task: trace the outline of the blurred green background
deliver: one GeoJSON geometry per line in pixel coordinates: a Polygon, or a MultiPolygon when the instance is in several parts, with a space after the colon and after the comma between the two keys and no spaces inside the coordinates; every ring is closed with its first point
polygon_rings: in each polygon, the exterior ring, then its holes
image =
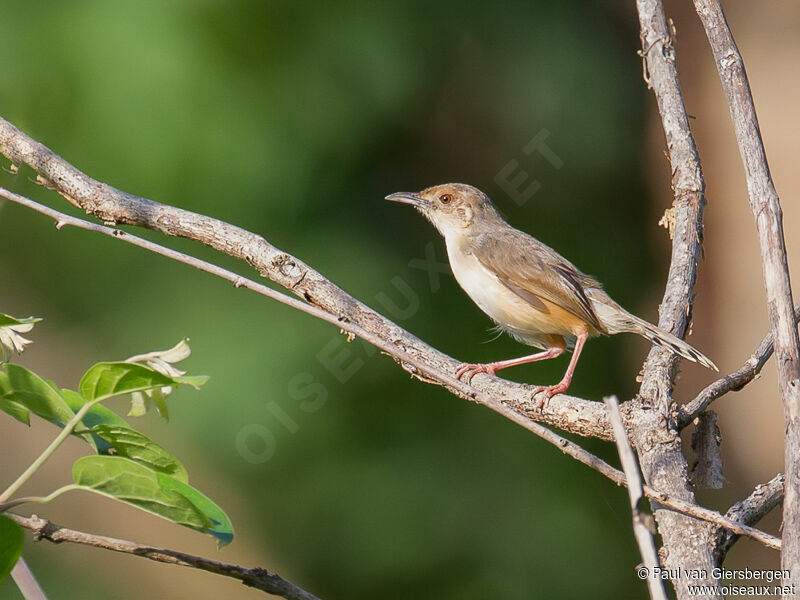
{"type": "MultiPolygon", "coordinates": [[[[228,221],[260,233],[433,345],[465,361],[491,360],[521,355],[528,349],[504,337],[489,343],[488,322],[447,273],[433,278],[417,264],[428,252],[445,261],[444,243],[418,213],[381,200],[388,193],[450,181],[468,182],[485,190],[514,225],[532,233],[599,278],[619,302],[653,320],[653,302],[669,242],[651,219],[642,179],[645,101],[633,7],[604,2],[431,2],[150,1],[134,3],[87,1],[16,3],[3,12],[0,29],[5,48],[0,114],[95,178],[127,191],[228,221]],[[504,169],[536,181],[537,191],[524,203],[499,180],[504,169]],[[538,134],[554,155],[522,150],[538,134]]],[[[183,459],[195,484],[230,513],[238,534],[232,546],[216,553],[212,540],[102,499],[68,495],[38,512],[62,524],[276,570],[323,598],[620,598],[646,594],[634,573],[637,557],[624,492],[496,414],[417,381],[359,341],[348,346],[335,328],[179,264],[83,231],[56,231],[48,219],[18,206],[0,205],[0,311],[44,317],[20,362],[65,386],[74,385],[90,363],[169,347],[186,335],[192,339],[191,372],[213,377],[202,392],[176,392],[168,426],[152,414],[134,423],[183,459]],[[342,373],[329,366],[343,352],[342,373]]],[[[231,580],[95,550],[29,543],[26,557],[52,598],[263,597],[231,580]]],[[[598,401],[608,392],[630,398],[646,344],[623,336],[589,343],[571,390],[598,401]]],[[[8,482],[55,433],[48,425],[25,426],[0,418],[0,477],[8,482]]],[[[67,202],[32,183],[30,169],[0,175],[0,184],[70,212],[67,202]]],[[[69,479],[69,463],[82,449],[73,444],[27,490],[44,493],[69,479]]],[[[558,381],[567,359],[505,372],[513,380],[542,383],[558,381]]],[[[159,241],[250,274],[246,267],[189,242],[159,241]]],[[[611,445],[583,440],[586,447],[615,462],[611,445]]],[[[20,597],[8,581],[0,587],[0,598],[20,597]]]]}

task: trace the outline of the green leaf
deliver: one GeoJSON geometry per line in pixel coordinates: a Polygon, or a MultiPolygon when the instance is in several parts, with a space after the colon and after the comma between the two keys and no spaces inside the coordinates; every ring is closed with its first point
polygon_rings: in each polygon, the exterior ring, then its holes
{"type": "Polygon", "coordinates": [[[181,376],[174,378],[177,383],[190,385],[196,389],[198,389],[207,383],[210,377],[206,375],[199,375],[195,376],[181,376]]]}
{"type": "Polygon", "coordinates": [[[42,418],[63,427],[74,415],[58,389],[53,383],[18,365],[8,363],[5,367],[8,377],[8,384],[9,390],[4,394],[4,398],[20,404],[42,418]]]}
{"type": "MultiPolygon", "coordinates": [[[[98,425],[113,425],[128,426],[127,422],[110,409],[100,404],[95,404],[87,413],[82,420],[83,425],[90,429],[98,425]]],[[[62,388],[61,392],[64,399],[73,411],[77,412],[86,402],[82,396],[72,390],[62,388]]]]}
{"type": "Polygon", "coordinates": [[[20,557],[22,552],[24,541],[24,535],[21,527],[13,520],[3,515],[0,515],[0,584],[6,578],[20,557]]]}
{"type": "Polygon", "coordinates": [[[0,327],[4,327],[13,325],[17,325],[34,323],[38,322],[42,320],[41,318],[30,317],[26,318],[16,318],[0,312],[0,327]]]}
{"type": "Polygon", "coordinates": [[[187,499],[203,513],[211,521],[212,526],[204,531],[216,538],[219,547],[229,544],[234,538],[233,526],[227,514],[209,498],[191,486],[172,478],[158,474],[163,489],[169,489],[181,495],[187,499]]]}
{"type": "Polygon", "coordinates": [[[98,425],[92,428],[92,432],[106,442],[116,451],[116,455],[131,459],[152,469],[170,476],[180,481],[188,484],[188,476],[184,467],[173,455],[141,433],[127,426],[113,425],[98,425]]]}
{"type": "Polygon", "coordinates": [[[20,404],[6,398],[0,397],[0,410],[1,410],[17,420],[29,426],[30,424],[30,411],[20,404]]]}
{"type": "Polygon", "coordinates": [[[214,536],[220,545],[228,544],[233,538],[233,528],[226,514],[207,497],[185,483],[124,457],[112,456],[88,456],[77,460],[73,466],[73,476],[75,483],[90,491],[124,502],[176,523],[214,536]]]}
{"type": "Polygon", "coordinates": [[[106,362],[96,364],[87,371],[82,378],[79,385],[79,392],[87,400],[105,398],[126,393],[176,385],[173,379],[145,366],[139,364],[122,362],[106,362]]]}
{"type": "Polygon", "coordinates": [[[0,370],[0,409],[19,421],[30,426],[30,411],[20,404],[4,397],[5,394],[11,391],[8,375],[4,372],[0,370]]]}
{"type": "MultiPolygon", "coordinates": [[[[101,404],[94,404],[84,417],[81,422],[86,429],[91,429],[99,425],[116,425],[125,427],[129,424],[114,412],[101,404]]],[[[62,389],[61,393],[64,399],[73,411],[76,412],[87,402],[77,392],[67,389],[62,389]]],[[[82,434],[78,436],[92,445],[98,453],[107,454],[111,447],[106,441],[91,433],[86,435],[82,434]]]]}

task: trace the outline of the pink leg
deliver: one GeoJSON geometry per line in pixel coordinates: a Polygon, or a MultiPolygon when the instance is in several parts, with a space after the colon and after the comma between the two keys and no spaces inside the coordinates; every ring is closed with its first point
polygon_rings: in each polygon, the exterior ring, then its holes
{"type": "Polygon", "coordinates": [[[575,347],[569,365],[561,381],[557,384],[549,386],[538,386],[534,389],[533,396],[541,395],[537,400],[537,407],[541,408],[544,403],[554,395],[563,393],[568,389],[575,370],[576,365],[585,342],[588,338],[588,332],[583,332],[577,336],[575,347]]]}
{"type": "Polygon", "coordinates": [[[564,352],[564,348],[558,347],[552,347],[542,352],[519,358],[484,364],[475,364],[465,363],[460,366],[455,375],[458,380],[464,375],[467,375],[466,381],[470,381],[475,374],[480,373],[487,373],[493,376],[497,370],[528,363],[557,357],[564,352]]]}

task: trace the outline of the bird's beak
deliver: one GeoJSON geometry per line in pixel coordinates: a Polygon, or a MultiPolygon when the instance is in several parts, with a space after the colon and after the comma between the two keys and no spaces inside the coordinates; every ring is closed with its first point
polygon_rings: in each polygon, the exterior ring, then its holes
{"type": "Polygon", "coordinates": [[[391,201],[404,203],[419,207],[425,206],[426,204],[425,200],[417,193],[407,192],[398,192],[386,196],[385,199],[391,201]]]}

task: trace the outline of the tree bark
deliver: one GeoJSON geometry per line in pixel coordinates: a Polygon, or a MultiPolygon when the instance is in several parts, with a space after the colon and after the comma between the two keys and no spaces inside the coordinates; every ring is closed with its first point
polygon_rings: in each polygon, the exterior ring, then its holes
{"type": "Polygon", "coordinates": [[[744,64],[718,0],[694,0],[696,10],[706,32],[729,108],[747,182],[750,206],[754,216],[759,239],[777,369],[786,425],[785,454],[785,498],[783,506],[783,533],[782,568],[790,571],[791,577],[783,581],[784,587],[800,584],[800,354],[782,221],[782,208],[771,177],[752,96],[744,64]]]}

